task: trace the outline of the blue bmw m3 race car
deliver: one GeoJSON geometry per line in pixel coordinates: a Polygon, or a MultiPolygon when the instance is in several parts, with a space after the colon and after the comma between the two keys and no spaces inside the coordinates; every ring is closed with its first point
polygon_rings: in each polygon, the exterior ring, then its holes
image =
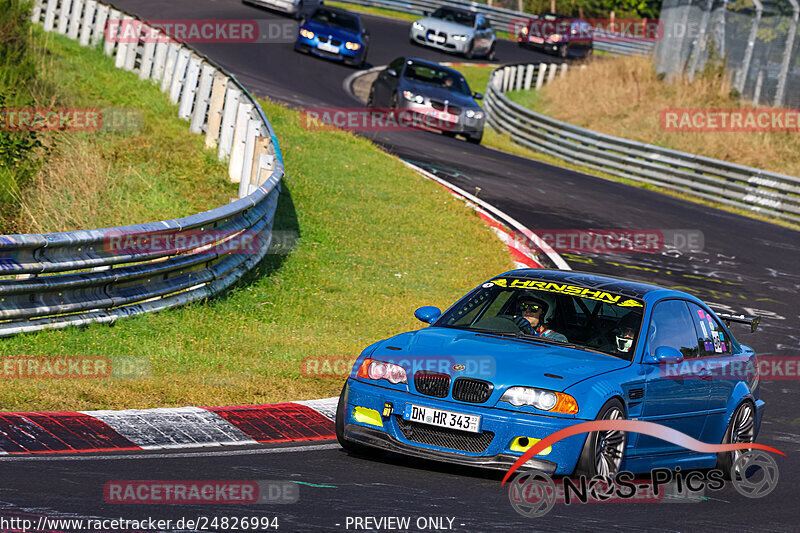
{"type": "MultiPolygon", "coordinates": [[[[579,272],[525,269],[506,272],[473,289],[442,314],[436,307],[420,307],[414,315],[431,326],[374,343],[358,357],[340,396],[336,418],[336,435],[343,448],[358,453],[392,452],[451,463],[506,470],[536,442],[561,429],[590,420],[634,419],[662,424],[708,444],[755,442],[763,415],[765,402],[760,400],[756,353],[735,339],[727,326],[731,321],[749,324],[754,332],[760,317],[718,314],[691,294],[641,283],[579,272]]],[[[654,468],[720,468],[727,471],[742,452],[699,453],[648,435],[617,431],[597,432],[564,438],[525,463],[523,470],[535,469],[555,475],[614,475],[617,471],[647,472],[654,468]]]]}

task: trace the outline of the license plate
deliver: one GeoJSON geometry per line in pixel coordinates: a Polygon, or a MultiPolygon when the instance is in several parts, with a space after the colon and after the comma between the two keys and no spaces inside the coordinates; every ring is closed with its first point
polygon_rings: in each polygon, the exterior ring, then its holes
{"type": "Polygon", "coordinates": [[[461,430],[476,433],[480,433],[480,416],[459,413],[427,407],[419,406],[411,404],[407,404],[405,409],[404,418],[410,421],[422,423],[435,426],[461,430]]]}
{"type": "Polygon", "coordinates": [[[317,44],[318,49],[331,53],[338,54],[339,52],[339,47],[331,45],[332,44],[326,43],[321,42],[317,44]]]}
{"type": "Polygon", "coordinates": [[[436,35],[432,34],[428,34],[428,39],[432,41],[440,44],[444,44],[446,40],[447,39],[443,36],[436,35]]]}

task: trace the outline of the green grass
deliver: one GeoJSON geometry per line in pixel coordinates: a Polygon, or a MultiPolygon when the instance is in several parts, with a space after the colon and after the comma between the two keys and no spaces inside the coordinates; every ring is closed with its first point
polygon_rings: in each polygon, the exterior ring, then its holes
{"type": "Polygon", "coordinates": [[[96,50],[81,47],[65,37],[37,30],[39,39],[47,49],[47,54],[41,58],[42,74],[56,89],[56,106],[129,110],[133,117],[141,116],[141,127],[130,131],[49,132],[45,141],[51,148],[47,162],[20,196],[22,209],[15,217],[4,217],[4,229],[20,232],[50,232],[147,222],[189,215],[226,204],[237,194],[237,186],[228,182],[227,166],[217,161],[215,150],[205,150],[203,136],[188,134],[188,122],[178,118],[176,109],[153,83],[139,81],[137,74],[114,68],[113,59],[96,50]]]}
{"type": "MultiPolygon", "coordinates": [[[[506,250],[475,213],[438,185],[425,180],[366,140],[346,132],[322,132],[305,130],[298,112],[264,101],[263,106],[279,137],[287,168],[275,230],[300,234],[296,249],[287,255],[269,255],[258,274],[218,299],[152,315],[122,320],[112,327],[102,325],[43,332],[0,340],[0,352],[5,356],[126,356],[150,373],[140,378],[76,380],[4,380],[0,395],[3,410],[89,409],[262,403],[337,395],[342,379],[321,379],[301,373],[304,358],[342,358],[351,362],[364,347],[381,338],[422,326],[413,316],[413,309],[426,304],[446,307],[473,285],[513,266],[506,250]]],[[[97,52],[69,52],[83,57],[74,67],[99,72],[108,61],[97,52]]],[[[152,163],[162,169],[173,156],[166,150],[152,163]]],[[[101,76],[102,83],[115,84],[117,79],[101,76]]],[[[183,135],[196,141],[184,124],[183,135]]],[[[175,107],[158,104],[172,114],[175,107]]],[[[130,89],[146,90],[144,82],[130,89]]]]}
{"type": "Polygon", "coordinates": [[[423,15],[414,14],[382,8],[358,5],[353,3],[329,1],[325,0],[325,5],[336,7],[359,13],[374,15],[402,20],[411,21],[418,20],[423,15]]]}

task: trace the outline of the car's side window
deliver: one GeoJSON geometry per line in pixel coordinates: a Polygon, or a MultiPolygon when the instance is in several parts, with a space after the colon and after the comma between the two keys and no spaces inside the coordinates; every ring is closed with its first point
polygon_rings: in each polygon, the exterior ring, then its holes
{"type": "Polygon", "coordinates": [[[689,308],[695,324],[695,331],[698,338],[700,349],[700,355],[705,356],[728,355],[732,353],[732,345],[721,326],[713,316],[697,305],[693,303],[689,303],[689,308]]]}
{"type": "Polygon", "coordinates": [[[694,324],[685,300],[667,300],[657,304],[653,311],[648,332],[648,350],[651,355],[655,354],[656,349],[662,346],[669,346],[678,350],[687,358],[699,357],[699,346],[694,324]]]}

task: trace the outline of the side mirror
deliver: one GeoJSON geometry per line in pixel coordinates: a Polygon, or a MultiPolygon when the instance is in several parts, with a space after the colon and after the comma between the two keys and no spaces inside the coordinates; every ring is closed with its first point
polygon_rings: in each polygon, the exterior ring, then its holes
{"type": "Polygon", "coordinates": [[[477,100],[482,100],[484,97],[483,93],[475,92],[473,94],[473,98],[477,100]]]}
{"type": "Polygon", "coordinates": [[[391,69],[387,69],[386,72],[387,74],[393,77],[397,77],[398,75],[397,71],[393,69],[389,68],[391,69]]]}
{"type": "Polygon", "coordinates": [[[425,323],[431,324],[435,321],[440,317],[442,313],[440,309],[434,306],[426,306],[419,308],[414,312],[414,316],[419,320],[425,323]]]}
{"type": "Polygon", "coordinates": [[[684,361],[684,357],[681,352],[673,347],[667,346],[661,346],[656,349],[655,355],[649,355],[645,358],[645,362],[651,364],[678,364],[684,361]]]}

